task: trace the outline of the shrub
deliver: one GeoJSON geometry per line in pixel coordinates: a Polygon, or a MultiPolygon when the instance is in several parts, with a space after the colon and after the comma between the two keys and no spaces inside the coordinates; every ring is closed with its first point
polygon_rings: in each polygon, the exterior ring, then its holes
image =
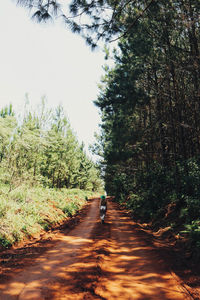
{"type": "Polygon", "coordinates": [[[25,185],[17,188],[8,193],[8,188],[6,193],[0,193],[0,218],[1,222],[0,233],[0,246],[7,247],[27,236],[29,238],[42,230],[46,231],[56,224],[59,224],[65,217],[74,215],[76,211],[82,207],[85,202],[85,196],[89,197],[93,195],[93,193],[76,189],[69,190],[65,189],[58,190],[36,186],[27,188],[25,185]]]}
{"type": "Polygon", "coordinates": [[[193,221],[189,224],[186,224],[185,226],[185,230],[184,230],[181,232],[187,234],[189,238],[191,243],[191,247],[194,248],[195,248],[195,250],[194,252],[200,256],[199,252],[200,250],[200,220],[195,220],[197,221],[193,221]]]}
{"type": "Polygon", "coordinates": [[[4,247],[4,248],[8,248],[13,244],[6,238],[8,237],[4,237],[6,236],[0,234],[0,245],[4,247]]]}

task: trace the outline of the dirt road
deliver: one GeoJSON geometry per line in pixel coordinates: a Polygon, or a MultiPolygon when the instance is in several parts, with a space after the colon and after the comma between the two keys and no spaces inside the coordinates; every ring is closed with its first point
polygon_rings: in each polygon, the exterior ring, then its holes
{"type": "Polygon", "coordinates": [[[86,217],[74,228],[70,231],[55,234],[48,250],[32,260],[30,265],[17,272],[0,282],[0,300],[35,300],[98,299],[118,299],[127,300],[136,299],[140,300],[155,299],[163,300],[168,299],[194,299],[189,294],[186,288],[181,285],[177,279],[170,271],[165,261],[147,242],[143,240],[136,230],[134,229],[133,222],[125,211],[121,211],[115,203],[109,202],[108,207],[108,211],[105,224],[101,225],[99,220],[98,209],[99,200],[95,199],[90,203],[86,217]]]}

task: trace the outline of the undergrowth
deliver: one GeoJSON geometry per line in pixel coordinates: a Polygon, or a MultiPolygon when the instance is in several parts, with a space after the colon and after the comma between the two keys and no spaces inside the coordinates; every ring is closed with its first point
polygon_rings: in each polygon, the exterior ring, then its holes
{"type": "Polygon", "coordinates": [[[123,179],[121,175],[119,176],[116,186],[116,193],[115,198],[121,202],[125,202],[128,209],[132,211],[133,217],[143,222],[150,222],[155,228],[170,227],[179,237],[183,237],[187,242],[187,244],[193,254],[198,258],[200,258],[200,178],[200,158],[194,158],[186,161],[178,162],[177,161],[176,166],[169,168],[163,167],[157,163],[153,164],[147,169],[142,169],[135,174],[131,185],[130,182],[130,178],[123,179]],[[119,187],[125,191],[124,193],[118,193],[119,187]],[[130,183],[126,185],[125,183],[130,183]]]}
{"type": "Polygon", "coordinates": [[[85,203],[85,199],[94,195],[94,193],[77,189],[58,189],[60,190],[40,187],[31,187],[23,185],[9,192],[9,189],[7,185],[0,185],[0,246],[4,248],[10,247],[13,244],[26,238],[30,238],[44,230],[48,230],[57,224],[61,223],[65,218],[73,216],[85,203]]]}

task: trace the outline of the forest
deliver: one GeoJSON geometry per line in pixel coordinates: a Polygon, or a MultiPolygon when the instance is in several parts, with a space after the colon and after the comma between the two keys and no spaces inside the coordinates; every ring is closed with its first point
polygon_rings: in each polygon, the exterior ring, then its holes
{"type": "MultiPolygon", "coordinates": [[[[126,203],[127,207],[133,211],[133,216],[141,220],[155,223],[157,219],[166,219],[165,224],[176,230],[179,235],[188,234],[192,245],[199,253],[200,243],[200,221],[199,217],[200,207],[200,125],[199,117],[200,107],[200,54],[199,43],[200,39],[199,20],[200,2],[196,0],[139,0],[110,0],[99,0],[95,1],[79,0],[73,0],[66,13],[59,1],[20,0],[19,3],[31,9],[33,17],[40,21],[46,21],[60,16],[68,27],[74,32],[82,35],[90,46],[94,49],[102,40],[106,43],[105,58],[113,57],[114,67],[104,66],[105,74],[100,85],[98,97],[95,101],[95,105],[100,109],[102,121],[101,131],[93,150],[102,157],[100,165],[105,182],[107,192],[115,196],[118,201],[126,203]],[[117,44],[114,51],[109,51],[109,45],[112,41],[117,44]],[[173,214],[172,218],[165,217],[173,214]]],[[[59,178],[62,173],[60,166],[48,169],[48,158],[46,164],[40,171],[43,177],[50,179],[52,184],[62,185],[66,181],[59,178]]],[[[32,157],[31,166],[33,172],[38,170],[32,157]]]]}
{"type": "MultiPolygon", "coordinates": [[[[96,145],[96,151],[103,154],[101,166],[105,176],[106,188],[109,193],[114,195],[118,201],[125,202],[128,208],[132,210],[134,218],[147,222],[151,222],[157,229],[159,220],[162,226],[170,226],[180,237],[186,234],[190,237],[190,246],[194,247],[199,258],[200,240],[200,123],[200,59],[199,44],[200,40],[199,21],[199,13],[200,5],[198,1],[187,0],[185,1],[152,1],[150,6],[145,10],[143,5],[136,1],[130,1],[126,8],[126,17],[123,21],[123,32],[118,41],[118,48],[113,52],[114,67],[105,66],[105,75],[101,82],[99,95],[95,103],[101,112],[102,119],[101,134],[96,145]],[[138,18],[133,22],[133,12],[142,10],[138,18]]],[[[111,55],[107,49],[106,56],[111,55]]]]}

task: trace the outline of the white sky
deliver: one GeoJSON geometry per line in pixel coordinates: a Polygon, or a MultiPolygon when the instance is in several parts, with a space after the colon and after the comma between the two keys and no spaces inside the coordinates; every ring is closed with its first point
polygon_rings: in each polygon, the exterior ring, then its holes
{"type": "Polygon", "coordinates": [[[98,130],[98,125],[100,122],[99,112],[92,102],[98,96],[98,90],[97,86],[103,73],[102,66],[104,63],[104,55],[100,50],[92,52],[81,37],[71,33],[64,25],[54,24],[43,25],[33,22],[25,9],[20,7],[16,7],[15,2],[10,0],[2,1],[0,1],[0,107],[12,103],[19,112],[23,106],[26,92],[28,93],[31,104],[35,105],[40,102],[43,95],[46,95],[49,107],[53,107],[62,104],[70,121],[71,126],[76,133],[80,142],[84,141],[87,149],[87,145],[94,142],[94,132],[98,130]]]}

